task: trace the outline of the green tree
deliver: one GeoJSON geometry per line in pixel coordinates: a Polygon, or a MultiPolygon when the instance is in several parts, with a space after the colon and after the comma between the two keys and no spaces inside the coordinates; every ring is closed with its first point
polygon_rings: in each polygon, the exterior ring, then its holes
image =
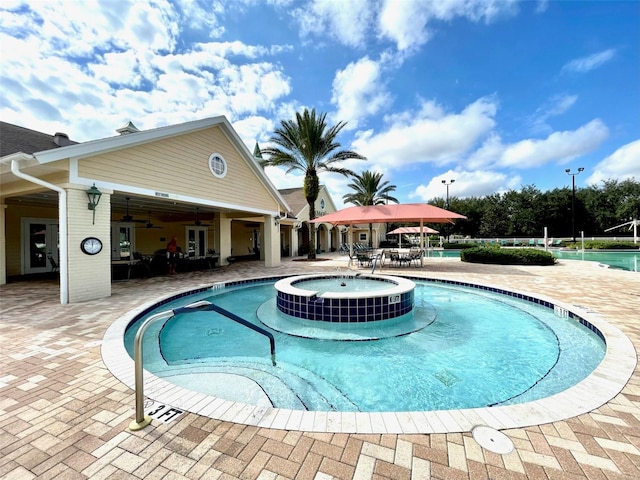
{"type": "MultiPolygon", "coordinates": [[[[383,174],[366,170],[359,175],[353,175],[354,182],[347,185],[354,192],[343,195],[343,200],[347,203],[351,203],[358,206],[375,205],[379,205],[387,203],[390,201],[398,203],[397,199],[389,194],[397,189],[395,185],[389,185],[388,181],[381,182],[383,174]]],[[[372,247],[372,224],[369,222],[369,247],[372,247]]]]}
{"type": "MultiPolygon", "coordinates": [[[[333,126],[328,126],[326,122],[326,113],[316,114],[315,109],[305,109],[302,113],[296,113],[296,118],[292,120],[283,120],[270,139],[271,146],[260,150],[260,154],[268,156],[259,163],[264,166],[285,167],[287,173],[294,171],[304,172],[304,179],[303,192],[309,208],[309,220],[316,219],[315,205],[319,192],[319,181],[318,174],[324,172],[335,172],[346,176],[354,174],[350,169],[339,167],[336,163],[350,159],[367,159],[354,151],[340,149],[341,145],[337,140],[337,136],[347,123],[341,122],[333,126]]],[[[316,231],[315,223],[309,222],[309,248],[308,259],[316,259],[315,237],[316,231]]]]}

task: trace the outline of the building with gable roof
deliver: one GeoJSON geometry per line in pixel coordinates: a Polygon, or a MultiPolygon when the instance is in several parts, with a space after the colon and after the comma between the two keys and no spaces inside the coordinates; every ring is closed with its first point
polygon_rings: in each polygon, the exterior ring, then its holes
{"type": "Polygon", "coordinates": [[[180,124],[139,131],[131,121],[118,130],[119,135],[82,143],[74,142],[65,134],[48,135],[4,122],[0,123],[0,282],[5,284],[7,277],[47,272],[56,268],[60,276],[60,302],[67,303],[110,296],[113,264],[130,262],[162,251],[173,236],[177,238],[187,261],[211,258],[223,265],[235,256],[253,255],[263,261],[267,267],[280,265],[282,226],[292,230],[294,223],[289,206],[223,115],[180,124]],[[90,207],[89,193],[98,191],[97,205],[90,207]]]}

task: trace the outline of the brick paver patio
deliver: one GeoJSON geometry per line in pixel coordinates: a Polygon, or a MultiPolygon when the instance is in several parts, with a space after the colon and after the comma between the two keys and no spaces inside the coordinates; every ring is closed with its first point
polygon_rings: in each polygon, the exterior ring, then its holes
{"type": "MultiPolygon", "coordinates": [[[[503,456],[483,449],[469,433],[381,435],[318,433],[268,429],[216,420],[188,413],[168,424],[155,423],[136,433],[127,428],[134,415],[134,392],[107,371],[99,351],[104,332],[118,317],[159,295],[217,281],[322,270],[334,271],[337,265],[345,265],[344,257],[321,255],[332,260],[321,262],[284,262],[281,267],[266,269],[257,262],[240,263],[211,272],[200,272],[114,283],[111,298],[78,304],[60,305],[57,283],[44,281],[18,282],[0,286],[0,478],[13,479],[47,478],[244,479],[459,479],[577,478],[600,479],[640,479],[640,373],[638,367],[624,389],[607,403],[586,414],[553,423],[503,431],[515,444],[515,450],[503,456]]],[[[601,268],[587,262],[563,261],[552,267],[514,267],[466,264],[454,259],[429,259],[423,270],[403,268],[402,272],[434,278],[453,279],[539,293],[599,313],[628,336],[638,352],[640,345],[640,273],[601,268]]]]}

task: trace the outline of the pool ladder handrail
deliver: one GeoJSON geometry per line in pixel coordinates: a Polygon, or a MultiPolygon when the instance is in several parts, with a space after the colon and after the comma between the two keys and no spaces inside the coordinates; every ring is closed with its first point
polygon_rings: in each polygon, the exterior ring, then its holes
{"type": "Polygon", "coordinates": [[[160,320],[168,319],[182,313],[191,313],[195,311],[208,311],[212,310],[267,337],[270,342],[272,364],[276,367],[275,350],[275,339],[271,333],[208,301],[203,300],[181,307],[161,312],[151,316],[143,322],[136,333],[134,345],[135,387],[135,420],[129,424],[129,430],[136,431],[142,429],[151,423],[151,417],[144,415],[144,390],[143,367],[143,345],[142,340],[147,329],[154,323],[160,320]]]}
{"type": "Polygon", "coordinates": [[[381,258],[382,255],[380,253],[376,253],[372,260],[372,269],[371,274],[373,275],[375,272],[376,267],[377,263],[381,258]]]}

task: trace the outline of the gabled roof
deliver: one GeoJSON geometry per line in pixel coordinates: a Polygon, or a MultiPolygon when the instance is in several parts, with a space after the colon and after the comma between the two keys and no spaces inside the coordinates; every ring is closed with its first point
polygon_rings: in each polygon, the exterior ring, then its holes
{"type": "MultiPolygon", "coordinates": [[[[194,121],[135,132],[131,127],[136,128],[132,123],[124,126],[128,133],[82,143],[72,142],[63,133],[51,136],[9,124],[2,123],[1,140],[4,149],[5,137],[5,125],[9,126],[7,130],[13,138],[26,131],[40,136],[41,143],[36,143],[26,150],[22,148],[12,151],[2,151],[0,158],[4,161],[10,160],[6,156],[21,152],[33,157],[40,165],[66,159],[80,159],[123,149],[206,129],[217,125],[244,159],[276,201],[286,209],[291,208],[267,176],[225,116],[217,116],[194,121]],[[59,146],[53,139],[58,135],[62,135],[69,142],[69,146],[59,146]],[[48,137],[52,142],[45,142],[43,137],[48,137]]],[[[14,150],[20,141],[16,137],[14,150]]],[[[29,142],[21,141],[24,145],[29,142]]]]}
{"type": "MultiPolygon", "coordinates": [[[[308,205],[304,194],[303,187],[298,188],[280,189],[279,192],[291,208],[294,215],[298,218],[308,218],[308,205]]],[[[319,192],[324,191],[333,211],[337,210],[336,209],[334,202],[325,185],[319,185],[319,192]]]]}
{"type": "Polygon", "coordinates": [[[281,195],[285,200],[290,207],[293,214],[297,217],[304,208],[307,207],[307,202],[304,196],[303,188],[298,188],[280,189],[279,191],[281,195]]]}
{"type": "Polygon", "coordinates": [[[60,148],[61,146],[77,144],[77,142],[68,139],[67,135],[58,133],[51,135],[26,128],[5,122],[0,122],[0,157],[20,152],[31,154],[40,151],[60,148]]]}

